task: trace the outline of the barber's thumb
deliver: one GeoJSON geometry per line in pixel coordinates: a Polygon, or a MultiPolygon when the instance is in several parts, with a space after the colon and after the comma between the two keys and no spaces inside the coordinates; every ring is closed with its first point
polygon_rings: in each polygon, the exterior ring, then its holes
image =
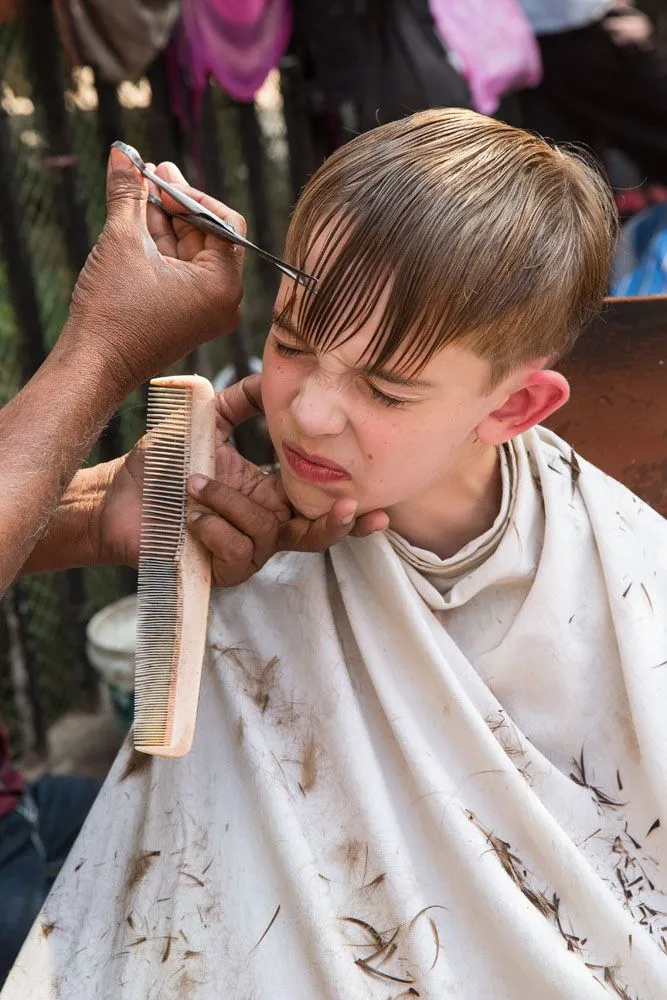
{"type": "Polygon", "coordinates": [[[135,223],[139,222],[145,225],[148,184],[145,178],[120,149],[111,147],[107,169],[106,189],[108,218],[124,218],[135,223]]]}

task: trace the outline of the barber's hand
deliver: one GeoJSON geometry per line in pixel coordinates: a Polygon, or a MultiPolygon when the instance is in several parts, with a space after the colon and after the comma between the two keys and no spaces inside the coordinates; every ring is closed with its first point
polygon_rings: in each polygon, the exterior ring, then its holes
{"type": "MultiPolygon", "coordinates": [[[[82,363],[99,361],[106,378],[113,379],[119,398],[209,339],[232,330],[237,323],[242,292],[243,248],[200,232],[181,220],[170,219],[158,207],[146,204],[149,184],[121,151],[112,148],[107,175],[107,217],[105,226],[79,277],[72,299],[69,319],[62,334],[60,350],[69,346],[81,354],[82,363]]],[[[160,164],[157,174],[183,188],[193,197],[245,234],[244,219],[221,203],[188,187],[174,164],[160,164]]],[[[179,208],[165,196],[165,204],[172,209],[179,208]]]]}
{"type": "MultiPolygon", "coordinates": [[[[337,500],[329,513],[314,521],[294,514],[277,475],[269,474],[242,457],[229,441],[235,427],[261,410],[261,376],[252,376],[216,395],[216,480],[193,476],[189,482],[189,495],[206,510],[190,521],[190,530],[213,554],[213,584],[218,587],[237,585],[250,577],[279,550],[322,551],[351,533],[364,536],[387,527],[389,519],[384,511],[371,512],[355,520],[356,502],[348,499],[337,500]]],[[[128,455],[107,464],[108,483],[99,521],[99,548],[103,561],[136,566],[138,561],[144,457],[146,442],[144,437],[128,455]]]]}
{"type": "Polygon", "coordinates": [[[295,514],[289,503],[278,475],[267,473],[241,456],[228,441],[237,425],[261,411],[261,375],[248,377],[216,396],[217,418],[216,481],[193,476],[188,483],[190,496],[210,511],[195,515],[189,529],[213,554],[213,585],[220,587],[236,585],[251,577],[278,551],[293,550],[315,552],[327,549],[351,533],[362,537],[387,527],[389,519],[385,511],[374,511],[355,519],[356,500],[338,499],[327,514],[313,521],[295,514]]]}

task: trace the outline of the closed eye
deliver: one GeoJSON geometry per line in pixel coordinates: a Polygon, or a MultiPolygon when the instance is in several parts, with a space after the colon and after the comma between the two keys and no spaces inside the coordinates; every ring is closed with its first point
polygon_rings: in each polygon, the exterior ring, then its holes
{"type": "MultiPolygon", "coordinates": [[[[273,346],[277,354],[283,357],[292,359],[314,354],[306,347],[296,347],[281,340],[272,332],[272,340],[273,346]]],[[[381,391],[369,381],[364,380],[372,398],[388,408],[396,408],[405,407],[410,401],[389,395],[381,391]]]]}
{"type": "Polygon", "coordinates": [[[292,358],[310,353],[307,350],[294,347],[281,341],[273,334],[273,344],[274,348],[278,354],[286,358],[292,358]]]}
{"type": "Polygon", "coordinates": [[[368,387],[373,398],[380,402],[387,407],[401,407],[407,405],[407,400],[402,399],[388,395],[382,392],[375,386],[369,382],[368,387]]]}

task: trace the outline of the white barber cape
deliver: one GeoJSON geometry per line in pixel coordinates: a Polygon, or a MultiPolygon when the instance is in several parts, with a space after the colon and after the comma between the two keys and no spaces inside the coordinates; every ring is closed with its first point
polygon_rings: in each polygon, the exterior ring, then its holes
{"type": "Polygon", "coordinates": [[[209,654],[193,751],[182,761],[148,761],[124,747],[8,981],[1,1000],[356,1000],[420,997],[435,1000],[567,1000],[664,1000],[667,994],[667,527],[662,518],[542,429],[515,440],[504,466],[505,506],[491,532],[445,564],[390,535],[342,542],[326,555],[284,554],[241,588],[213,595],[209,654]]]}

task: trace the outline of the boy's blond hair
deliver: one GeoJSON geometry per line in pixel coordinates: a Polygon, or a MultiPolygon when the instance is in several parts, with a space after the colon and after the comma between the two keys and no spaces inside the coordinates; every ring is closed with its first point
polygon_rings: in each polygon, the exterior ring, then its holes
{"type": "Polygon", "coordinates": [[[569,350],[581,329],[597,312],[606,289],[617,226],[616,210],[606,182],[580,155],[552,146],[537,136],[464,109],[434,109],[394,122],[359,136],[333,154],[312,177],[298,201],[287,237],[287,258],[320,276],[317,295],[303,295],[295,317],[301,336],[324,351],[342,338],[352,336],[384,300],[383,313],[365,357],[376,368],[385,367],[390,358],[402,369],[418,370],[443,346],[459,342],[490,362],[493,385],[523,363],[560,357],[569,350]]]}

